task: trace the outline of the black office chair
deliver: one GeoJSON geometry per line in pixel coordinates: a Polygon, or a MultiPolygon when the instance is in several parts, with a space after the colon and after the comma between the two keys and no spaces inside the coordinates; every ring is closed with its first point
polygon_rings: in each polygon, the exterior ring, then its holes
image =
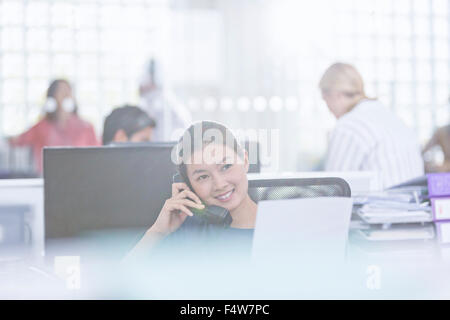
{"type": "Polygon", "coordinates": [[[347,182],[341,178],[330,177],[328,178],[291,178],[269,179],[259,179],[249,180],[249,190],[248,192],[252,200],[257,203],[263,200],[276,200],[302,198],[327,197],[351,197],[351,191],[347,182]]]}

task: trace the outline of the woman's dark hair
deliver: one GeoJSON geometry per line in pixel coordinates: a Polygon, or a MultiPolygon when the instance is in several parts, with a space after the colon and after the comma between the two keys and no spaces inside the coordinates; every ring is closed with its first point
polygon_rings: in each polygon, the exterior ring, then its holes
{"type": "Polygon", "coordinates": [[[133,134],[146,128],[149,127],[155,128],[156,124],[155,120],[148,115],[145,111],[136,106],[124,105],[124,106],[116,108],[105,118],[104,125],[103,135],[102,139],[104,146],[112,142],[117,131],[123,130],[126,134],[129,139],[133,134]]]}
{"type": "Polygon", "coordinates": [[[243,158],[244,154],[244,149],[239,144],[231,130],[222,124],[212,121],[201,121],[191,125],[185,132],[178,142],[178,149],[177,153],[178,159],[177,171],[190,188],[192,188],[187,175],[187,171],[186,162],[197,149],[202,148],[214,142],[219,142],[233,150],[239,157],[243,158]],[[191,150],[189,154],[183,151],[187,150],[191,150]],[[218,140],[218,136],[222,137],[218,140]]]}
{"type": "MultiPolygon", "coordinates": [[[[46,98],[47,96],[47,98],[51,97],[54,98],[58,89],[60,84],[63,83],[67,84],[70,88],[72,86],[71,85],[67,80],[63,79],[54,79],[50,84],[47,90],[46,98]]],[[[56,120],[56,111],[52,112],[47,112],[45,116],[48,120],[52,121],[56,120]]],[[[76,104],[73,112],[72,113],[77,115],[78,107],[76,104]]]]}

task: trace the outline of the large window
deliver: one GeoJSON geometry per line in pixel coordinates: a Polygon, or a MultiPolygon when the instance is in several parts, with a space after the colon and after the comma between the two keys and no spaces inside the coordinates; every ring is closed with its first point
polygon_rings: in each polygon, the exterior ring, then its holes
{"type": "Polygon", "coordinates": [[[64,0],[0,0],[0,132],[6,135],[17,134],[35,122],[41,114],[41,107],[45,97],[45,92],[51,79],[58,78],[66,78],[74,84],[80,110],[82,116],[95,124],[97,130],[101,130],[101,126],[104,115],[113,107],[126,102],[136,103],[138,98],[138,82],[150,57],[160,55],[162,48],[164,24],[166,20],[167,7],[165,0],[128,0],[124,1],[64,0]]]}
{"type": "Polygon", "coordinates": [[[0,0],[0,130],[7,135],[19,133],[39,117],[46,87],[51,78],[64,77],[74,81],[82,115],[94,123],[100,134],[103,117],[112,107],[122,103],[138,101],[138,81],[147,60],[152,56],[161,57],[165,65],[164,81],[190,109],[195,119],[216,119],[238,129],[276,128],[280,130],[281,170],[312,169],[318,164],[326,151],[327,135],[335,121],[321,99],[317,84],[324,70],[335,61],[353,63],[362,73],[369,95],[379,98],[414,129],[420,142],[424,144],[435,128],[449,122],[450,54],[450,0],[320,0],[310,1],[288,0],[175,0],[169,1],[145,0],[66,0],[0,0]]]}
{"type": "Polygon", "coordinates": [[[223,25],[223,44],[221,74],[221,86],[217,93],[211,90],[212,97],[194,96],[190,103],[199,118],[211,117],[228,121],[232,127],[271,127],[281,129],[282,169],[289,170],[314,168],[326,152],[327,134],[334,125],[334,119],[321,99],[318,84],[321,75],[330,64],[337,61],[352,63],[360,70],[365,81],[368,95],[378,98],[400,116],[406,124],[414,128],[419,141],[424,144],[435,128],[448,123],[449,119],[450,27],[450,0],[319,0],[315,1],[275,0],[244,1],[226,0],[220,2],[223,25]],[[224,110],[230,110],[233,105],[236,112],[245,112],[241,116],[233,114],[227,117],[220,109],[221,101],[226,101],[224,110]],[[232,98],[232,105],[227,97],[232,98]]]}

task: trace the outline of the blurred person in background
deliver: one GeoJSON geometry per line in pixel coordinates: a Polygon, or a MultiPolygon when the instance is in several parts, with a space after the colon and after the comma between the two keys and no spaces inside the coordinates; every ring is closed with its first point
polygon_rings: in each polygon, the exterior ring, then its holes
{"type": "Polygon", "coordinates": [[[61,79],[52,81],[47,91],[46,98],[43,108],[45,114],[42,120],[20,135],[10,139],[11,146],[28,146],[32,148],[33,156],[37,172],[42,174],[43,166],[43,162],[42,151],[44,147],[51,146],[72,146],[76,147],[87,146],[97,146],[100,144],[96,136],[93,126],[79,117],[77,113],[77,106],[73,94],[71,85],[67,80],[61,79]]]}
{"type": "Polygon", "coordinates": [[[8,152],[9,147],[7,141],[4,137],[0,136],[0,176],[1,174],[1,173],[8,170],[8,163],[9,157],[8,152]]]}
{"type": "Polygon", "coordinates": [[[365,93],[363,79],[357,70],[351,64],[337,63],[330,66],[321,78],[319,85],[322,95],[330,111],[337,119],[336,125],[331,134],[325,165],[325,171],[376,171],[380,176],[382,187],[385,188],[424,174],[423,162],[418,142],[416,141],[414,132],[407,127],[395,114],[377,100],[368,98],[365,93]]]}
{"type": "Polygon", "coordinates": [[[154,128],[156,127],[156,123],[154,119],[150,117],[147,113],[138,107],[129,105],[125,105],[114,109],[105,119],[103,133],[103,145],[107,145],[113,143],[136,142],[148,142],[152,140],[154,128]]]}
{"type": "Polygon", "coordinates": [[[173,137],[174,132],[187,128],[192,121],[192,117],[187,107],[178,100],[173,92],[166,87],[163,89],[163,83],[161,65],[156,60],[151,59],[148,65],[145,73],[140,83],[139,92],[141,99],[140,105],[158,124],[154,131],[154,141],[166,141],[177,140],[179,137],[173,137]]]}
{"type": "MultiPolygon", "coordinates": [[[[422,153],[425,159],[425,168],[426,172],[450,172],[450,125],[446,125],[436,130],[432,137],[427,143],[423,149],[422,153]],[[435,157],[440,155],[441,155],[440,160],[435,157]]],[[[450,96],[449,98],[449,104],[450,102],[450,96]]]]}

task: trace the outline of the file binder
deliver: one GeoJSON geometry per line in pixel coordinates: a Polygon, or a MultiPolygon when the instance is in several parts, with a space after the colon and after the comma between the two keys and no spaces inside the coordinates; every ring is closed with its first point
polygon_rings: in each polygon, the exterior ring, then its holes
{"type": "Polygon", "coordinates": [[[432,210],[433,218],[434,221],[443,221],[450,220],[450,197],[445,197],[447,198],[432,198],[431,201],[432,210]]]}
{"type": "Polygon", "coordinates": [[[434,225],[436,225],[437,239],[438,237],[439,243],[444,244],[450,244],[450,222],[438,222],[434,225]]]}
{"type": "Polygon", "coordinates": [[[450,196],[450,173],[435,173],[431,174],[427,174],[428,186],[428,194],[430,198],[435,197],[450,196]]]}
{"type": "Polygon", "coordinates": [[[448,173],[433,173],[429,174],[410,180],[398,185],[389,188],[389,190],[401,189],[407,187],[427,187],[428,191],[428,195],[430,198],[435,197],[439,197],[450,196],[450,172],[448,173]]]}

